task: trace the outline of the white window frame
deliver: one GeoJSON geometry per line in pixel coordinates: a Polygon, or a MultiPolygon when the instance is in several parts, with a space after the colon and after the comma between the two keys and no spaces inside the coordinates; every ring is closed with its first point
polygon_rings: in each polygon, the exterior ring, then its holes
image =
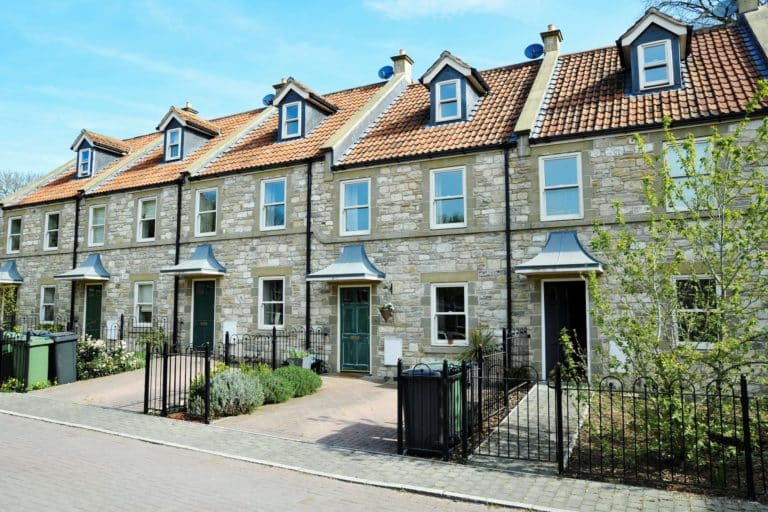
{"type": "Polygon", "coordinates": [[[107,219],[107,204],[101,204],[90,206],[89,211],[88,246],[91,247],[103,246],[105,244],[107,229],[106,231],[107,219]],[[94,211],[100,208],[104,208],[104,223],[100,225],[94,225],[93,218],[94,220],[94,211]],[[103,238],[101,242],[94,242],[94,228],[101,227],[103,230],[103,238]]]}
{"type": "Polygon", "coordinates": [[[196,190],[195,209],[195,237],[213,236],[216,235],[218,228],[218,220],[219,222],[218,214],[219,196],[217,187],[201,189],[196,190]],[[216,195],[216,204],[214,210],[200,211],[200,199],[202,194],[206,192],[211,192],[212,190],[216,195]],[[202,214],[213,213],[214,215],[214,229],[210,232],[200,232],[200,219],[202,214]]]}
{"type": "Polygon", "coordinates": [[[638,45],[637,49],[638,55],[639,83],[642,90],[658,87],[671,85],[674,81],[673,74],[674,69],[673,65],[671,45],[671,41],[667,39],[665,40],[658,40],[638,45]],[[664,44],[665,54],[665,61],[645,62],[645,48],[664,44]],[[667,80],[646,81],[646,70],[656,68],[666,66],[667,70],[667,80]]]}
{"type": "Polygon", "coordinates": [[[134,287],[134,325],[138,327],[148,327],[152,325],[154,318],[154,288],[155,290],[154,282],[150,281],[136,281],[134,287]],[[151,302],[148,303],[144,302],[139,302],[140,295],[139,294],[139,288],[142,286],[150,286],[152,291],[151,296],[151,302]],[[140,306],[145,306],[147,305],[151,306],[151,318],[149,322],[144,322],[140,321],[140,306]]]}
{"type": "Polygon", "coordinates": [[[183,132],[182,128],[178,127],[167,130],[165,140],[165,161],[174,161],[182,159],[182,142],[183,132]],[[175,144],[171,144],[171,137],[172,133],[178,133],[178,142],[175,144]],[[171,152],[172,147],[178,146],[178,155],[174,157],[171,152]]]}
{"type": "Polygon", "coordinates": [[[47,212],[44,217],[43,232],[43,250],[47,251],[56,250],[59,248],[61,229],[61,216],[60,212],[47,212]],[[58,216],[58,221],[56,229],[49,229],[49,219],[54,215],[58,216]],[[55,246],[49,245],[49,234],[55,231],[57,234],[57,242],[55,246]]]}
{"type": "Polygon", "coordinates": [[[581,155],[580,152],[552,155],[539,157],[539,183],[540,205],[541,220],[546,221],[582,219],[584,215],[583,200],[583,185],[581,155]],[[545,162],[553,160],[562,160],[574,158],[576,159],[576,170],[577,180],[576,184],[561,185],[545,188],[545,162]],[[569,214],[553,215],[548,214],[546,198],[546,192],[552,190],[563,190],[566,189],[577,189],[578,193],[578,212],[569,214]]]}
{"type": "Polygon", "coordinates": [[[287,181],[285,177],[279,178],[261,180],[260,197],[260,230],[265,231],[285,229],[287,221],[287,181]],[[283,202],[266,203],[266,189],[267,185],[279,182],[281,182],[283,187],[283,202]],[[283,207],[283,221],[282,225],[268,226],[266,224],[267,217],[266,213],[267,207],[280,206],[281,204],[283,207]]]}
{"type": "Polygon", "coordinates": [[[258,321],[259,329],[270,329],[274,327],[278,329],[283,329],[285,324],[286,284],[285,277],[277,276],[266,276],[264,277],[260,277],[258,283],[258,321]],[[280,282],[282,287],[282,301],[264,301],[264,283],[269,281],[272,282],[280,282]],[[267,304],[282,304],[282,317],[279,323],[267,323],[265,317],[264,306],[267,304]]]}
{"type": "Polygon", "coordinates": [[[158,204],[157,197],[145,197],[147,198],[142,198],[137,201],[137,213],[136,236],[137,242],[144,242],[155,241],[157,234],[157,216],[158,210],[157,206],[158,204]],[[155,215],[152,219],[143,219],[142,217],[143,205],[153,200],[155,204],[155,215]],[[142,228],[143,222],[147,221],[152,220],[154,223],[154,236],[146,238],[142,236],[142,228]]]}
{"type": "MultiPolygon", "coordinates": [[[[673,283],[675,287],[675,292],[678,303],[678,311],[688,313],[705,313],[713,310],[704,308],[685,308],[679,303],[680,299],[678,292],[678,282],[687,281],[712,281],[715,287],[715,293],[719,296],[721,290],[714,277],[702,274],[700,275],[685,275],[673,276],[673,283]]],[[[692,345],[699,350],[706,350],[714,348],[715,344],[711,342],[692,340],[681,340],[679,333],[679,321],[676,317],[674,321],[675,336],[676,342],[680,344],[692,345]]]]}
{"type": "Polygon", "coordinates": [[[45,285],[40,287],[40,300],[39,319],[41,325],[51,325],[55,323],[56,313],[55,315],[56,301],[56,287],[51,285],[45,285]],[[53,302],[45,302],[45,291],[53,288],[53,302]],[[45,306],[51,306],[52,310],[52,316],[51,320],[45,320],[45,306]]]}
{"type": "Polygon", "coordinates": [[[339,223],[341,236],[360,235],[371,233],[371,178],[360,179],[348,180],[340,182],[340,219],[339,223]],[[345,202],[346,194],[345,190],[347,185],[355,184],[358,183],[367,183],[367,202],[363,205],[359,205],[348,207],[345,206],[345,202]],[[346,224],[346,216],[345,214],[347,210],[356,210],[366,208],[368,212],[368,229],[364,230],[348,230],[346,224]]]}
{"type": "Polygon", "coordinates": [[[436,89],[435,92],[435,109],[436,107],[435,118],[436,122],[441,122],[462,119],[462,101],[461,80],[457,79],[451,79],[442,81],[435,84],[436,89]],[[448,99],[444,100],[441,96],[441,86],[450,83],[455,83],[456,89],[456,99],[448,99]],[[442,116],[442,111],[441,106],[445,103],[453,102],[455,101],[457,105],[457,114],[454,116],[446,117],[442,116]]]}
{"type": "Polygon", "coordinates": [[[430,300],[431,304],[431,344],[434,346],[468,346],[469,333],[468,288],[468,283],[464,282],[456,282],[454,283],[433,283],[431,286],[430,300]],[[450,345],[447,340],[440,340],[438,336],[438,314],[463,314],[465,318],[465,340],[456,340],[450,345]],[[464,297],[463,312],[447,312],[437,313],[437,290],[440,288],[462,288],[464,297]]]}
{"type": "Polygon", "coordinates": [[[286,139],[300,137],[302,133],[302,102],[298,101],[293,102],[289,102],[282,105],[282,124],[281,129],[282,135],[281,139],[286,139]],[[295,120],[297,122],[298,132],[294,134],[288,134],[287,127],[288,123],[295,120]],[[297,117],[295,118],[288,119],[287,115],[288,107],[296,104],[297,108],[297,117]]]}
{"type": "Polygon", "coordinates": [[[78,151],[77,170],[77,177],[88,177],[91,175],[93,155],[93,151],[92,148],[83,148],[78,151]],[[84,155],[87,155],[87,167],[83,170],[83,165],[84,155]]]}
{"type": "MultiPolygon", "coordinates": [[[[666,166],[670,172],[669,179],[676,184],[680,182],[685,182],[691,178],[685,174],[685,170],[683,169],[683,174],[678,176],[672,176],[669,158],[670,154],[675,152],[675,148],[670,144],[664,142],[664,155],[666,166]]],[[[709,142],[707,138],[696,138],[694,141],[694,148],[700,144],[704,144],[705,154],[699,154],[697,147],[696,150],[696,156],[697,172],[703,176],[709,175],[709,173],[701,172],[699,168],[701,158],[707,157],[706,152],[709,148],[709,142]]],[[[679,203],[673,202],[673,204],[665,204],[666,212],[685,211],[689,210],[688,206],[683,203],[679,203]]],[[[678,149],[682,152],[683,158],[686,153],[684,147],[685,139],[676,141],[678,149]]]]}
{"type": "Polygon", "coordinates": [[[21,248],[22,240],[22,234],[23,224],[21,216],[17,216],[8,218],[7,230],[6,247],[6,253],[11,254],[19,253],[21,248]],[[16,220],[18,223],[18,232],[16,233],[12,232],[12,228],[16,220]],[[14,239],[18,239],[18,248],[14,249],[12,247],[12,243],[14,239]]]}
{"type": "Polygon", "coordinates": [[[466,167],[461,166],[459,167],[454,167],[430,170],[430,229],[445,229],[466,227],[468,214],[467,209],[467,174],[466,167]],[[461,171],[462,175],[462,196],[446,196],[436,197],[435,190],[436,176],[442,173],[453,172],[456,171],[461,171]],[[451,223],[437,223],[437,207],[438,201],[456,199],[462,198],[463,221],[451,223]]]}

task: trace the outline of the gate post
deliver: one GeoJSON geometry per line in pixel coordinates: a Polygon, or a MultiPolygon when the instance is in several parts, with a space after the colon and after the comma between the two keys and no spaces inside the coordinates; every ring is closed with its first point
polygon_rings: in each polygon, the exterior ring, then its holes
{"type": "Polygon", "coordinates": [[[225,365],[229,366],[230,364],[230,335],[229,331],[225,331],[225,344],[224,361],[225,365]]]}
{"type": "MultiPolygon", "coordinates": [[[[509,348],[508,332],[505,326],[502,330],[502,346],[504,354],[503,361],[503,365],[505,370],[510,367],[509,348]]],[[[505,373],[506,376],[506,370],[505,373]]]]}
{"type": "Polygon", "coordinates": [[[468,440],[467,431],[468,427],[467,410],[467,375],[466,360],[461,360],[461,382],[460,380],[461,389],[460,403],[461,409],[461,433],[462,453],[462,457],[465,461],[468,456],[468,440]]]}
{"type": "Polygon", "coordinates": [[[397,453],[402,456],[403,452],[403,433],[404,435],[403,417],[404,385],[402,375],[402,359],[399,358],[397,365],[397,453]]]}
{"type": "Polygon", "coordinates": [[[747,497],[751,500],[755,500],[755,489],[752,447],[751,433],[750,428],[749,405],[749,400],[746,376],[741,373],[740,380],[742,419],[743,433],[744,455],[745,471],[747,487],[747,497]]]}
{"type": "Polygon", "coordinates": [[[276,327],[273,326],[272,331],[271,341],[272,347],[272,368],[274,371],[277,367],[277,342],[276,327]]]}
{"type": "Polygon", "coordinates": [[[556,454],[558,466],[558,473],[561,474],[564,472],[564,457],[563,434],[563,422],[562,399],[562,371],[560,363],[556,364],[555,379],[555,390],[556,424],[556,454]]]}
{"type": "Polygon", "coordinates": [[[478,400],[477,404],[478,410],[477,416],[478,424],[478,434],[479,438],[482,438],[483,432],[483,390],[484,386],[483,369],[483,361],[482,348],[478,348],[477,358],[478,370],[478,377],[477,396],[478,400]]]}
{"type": "Polygon", "coordinates": [[[124,315],[125,314],[121,313],[120,318],[119,330],[119,334],[118,339],[123,342],[124,336],[124,315]]]}
{"type": "Polygon", "coordinates": [[[161,413],[162,417],[167,415],[168,389],[168,377],[169,379],[168,371],[169,357],[168,344],[164,342],[162,354],[163,358],[162,379],[161,387],[162,393],[161,403],[162,403],[161,413]]]}
{"type": "Polygon", "coordinates": [[[154,349],[154,345],[150,342],[146,342],[144,347],[145,351],[145,364],[144,387],[144,406],[143,410],[144,414],[148,414],[149,410],[149,388],[150,384],[151,364],[152,360],[151,357],[151,353],[154,349]]]}
{"type": "Polygon", "coordinates": [[[204,420],[205,424],[210,424],[210,398],[211,378],[210,373],[211,351],[210,343],[206,343],[204,347],[204,354],[205,360],[204,365],[205,387],[205,399],[204,420]]]}
{"type": "Polygon", "coordinates": [[[450,444],[449,440],[451,404],[451,400],[448,376],[448,364],[447,359],[443,359],[443,364],[441,381],[442,395],[441,407],[443,412],[441,429],[442,431],[442,441],[443,461],[449,461],[449,454],[450,444]]]}

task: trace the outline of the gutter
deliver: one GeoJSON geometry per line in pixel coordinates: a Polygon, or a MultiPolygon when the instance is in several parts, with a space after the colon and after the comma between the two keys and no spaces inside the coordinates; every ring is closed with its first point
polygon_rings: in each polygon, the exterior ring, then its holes
{"type": "MultiPolygon", "coordinates": [[[[181,219],[183,187],[188,175],[186,172],[182,172],[176,182],[177,184],[176,224],[175,243],[174,265],[178,265],[180,260],[181,230],[181,219]]],[[[178,313],[179,293],[179,275],[174,275],[173,304],[173,323],[172,340],[174,349],[178,346],[178,329],[179,317],[178,313]]]]}
{"type": "MultiPolygon", "coordinates": [[[[85,192],[84,190],[78,190],[77,196],[75,198],[75,208],[74,229],[72,258],[72,270],[77,267],[78,246],[80,215],[80,205],[85,192]]],[[[72,331],[74,327],[75,317],[76,281],[71,281],[70,300],[70,310],[68,331],[72,331]]]]}
{"type": "MultiPolygon", "coordinates": [[[[305,270],[307,277],[311,272],[311,256],[312,212],[312,160],[307,160],[307,179],[306,218],[305,259],[305,270]]],[[[311,282],[305,278],[305,343],[306,349],[311,348],[311,335],[310,331],[311,325],[311,282]]]]}

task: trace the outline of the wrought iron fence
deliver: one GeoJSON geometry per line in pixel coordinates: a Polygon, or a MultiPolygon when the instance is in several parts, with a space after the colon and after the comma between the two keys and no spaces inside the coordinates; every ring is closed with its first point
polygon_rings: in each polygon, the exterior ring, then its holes
{"type": "Polygon", "coordinates": [[[330,352],[327,329],[323,327],[311,328],[308,333],[303,327],[281,330],[274,328],[270,331],[250,334],[239,334],[225,333],[224,342],[216,343],[214,352],[216,357],[229,366],[268,364],[273,370],[285,364],[289,358],[301,358],[305,355],[309,356],[312,369],[319,373],[326,373],[328,366],[328,356],[330,352]]]}
{"type": "Polygon", "coordinates": [[[563,385],[563,426],[577,424],[579,428],[572,452],[563,454],[565,472],[577,476],[626,482],[707,490],[754,499],[768,494],[766,463],[768,447],[768,425],[765,418],[768,406],[768,397],[750,390],[746,376],[742,374],[737,379],[714,381],[701,390],[685,382],[676,382],[664,387],[648,379],[635,379],[628,385],[621,378],[607,377],[592,385],[585,383],[563,385]]]}

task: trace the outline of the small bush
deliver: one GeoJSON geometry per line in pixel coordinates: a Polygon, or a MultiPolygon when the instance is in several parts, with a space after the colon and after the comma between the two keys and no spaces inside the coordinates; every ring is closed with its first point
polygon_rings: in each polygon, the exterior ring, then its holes
{"type": "Polygon", "coordinates": [[[293,397],[299,397],[313,393],[322,386],[322,381],[320,377],[310,370],[295,366],[287,366],[276,369],[273,373],[277,377],[286,381],[293,387],[294,392],[293,397]]]}
{"type": "Polygon", "coordinates": [[[93,340],[89,338],[77,340],[77,379],[82,380],[110,375],[138,369],[144,367],[144,359],[141,354],[127,351],[123,342],[115,348],[108,350],[102,340],[93,340]]]}
{"type": "MultiPolygon", "coordinates": [[[[224,372],[215,375],[211,380],[210,397],[210,412],[212,417],[231,416],[250,413],[257,407],[264,403],[264,393],[258,378],[241,372],[224,372]]],[[[190,414],[197,416],[203,416],[205,411],[204,392],[204,385],[197,390],[195,396],[190,393],[189,410],[190,414]]]]}
{"type": "Polygon", "coordinates": [[[294,396],[295,391],[291,381],[279,377],[270,371],[268,372],[259,372],[258,377],[264,391],[265,397],[265,403],[281,403],[286,401],[294,396]]]}
{"type": "Polygon", "coordinates": [[[0,392],[22,392],[26,391],[26,387],[25,387],[23,382],[17,378],[11,377],[3,383],[0,387],[0,392]]]}

